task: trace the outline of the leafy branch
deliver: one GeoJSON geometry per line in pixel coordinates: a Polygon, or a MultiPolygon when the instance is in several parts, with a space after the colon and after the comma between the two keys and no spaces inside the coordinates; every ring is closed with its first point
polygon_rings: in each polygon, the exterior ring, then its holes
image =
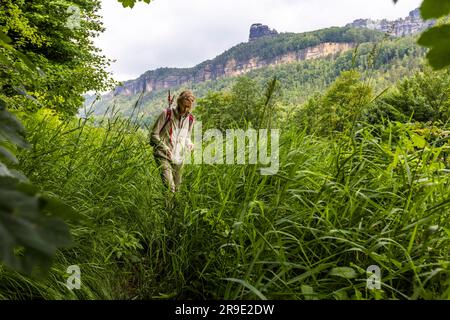
{"type": "MultiPolygon", "coordinates": [[[[422,34],[418,40],[418,44],[430,49],[427,55],[427,58],[432,68],[436,70],[442,69],[450,66],[450,23],[445,23],[433,27],[422,33],[422,34]]],[[[420,8],[421,15],[424,20],[444,18],[450,13],[450,0],[424,0],[420,8]]],[[[393,0],[394,4],[398,2],[398,0],[393,0]]]]}
{"type": "MultiPolygon", "coordinates": [[[[10,167],[10,165],[17,165],[18,161],[15,154],[16,150],[30,147],[25,138],[25,129],[21,123],[11,112],[7,110],[8,102],[0,96],[0,261],[7,266],[21,272],[31,274],[36,270],[36,275],[44,275],[50,267],[51,261],[57,249],[71,245],[72,241],[68,226],[58,216],[75,216],[73,210],[58,200],[40,193],[38,189],[30,183],[24,175],[10,167]]],[[[38,68],[23,54],[10,45],[11,39],[5,34],[0,31],[0,58],[1,66],[8,69],[20,69],[21,73],[38,73],[38,68]],[[9,52],[8,56],[2,53],[9,52]],[[15,60],[24,64],[16,63],[15,60]]],[[[31,98],[24,93],[25,97],[31,98]]]]}
{"type": "Polygon", "coordinates": [[[123,6],[125,8],[130,7],[128,8],[133,8],[136,3],[139,2],[144,2],[148,4],[153,0],[118,0],[123,6]]]}

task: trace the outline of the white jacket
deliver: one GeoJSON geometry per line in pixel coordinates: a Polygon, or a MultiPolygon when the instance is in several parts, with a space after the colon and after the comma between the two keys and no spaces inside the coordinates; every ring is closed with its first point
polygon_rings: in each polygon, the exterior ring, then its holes
{"type": "Polygon", "coordinates": [[[179,114],[177,108],[169,108],[171,109],[166,109],[160,114],[151,131],[150,141],[154,148],[155,157],[156,156],[164,158],[176,164],[182,164],[187,150],[192,150],[193,144],[190,137],[195,119],[192,114],[183,115],[178,121],[179,114]]]}

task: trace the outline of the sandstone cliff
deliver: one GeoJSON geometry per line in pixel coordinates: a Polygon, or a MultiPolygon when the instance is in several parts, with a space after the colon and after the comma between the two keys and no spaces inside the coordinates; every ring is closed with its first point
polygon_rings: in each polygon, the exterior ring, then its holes
{"type": "Polygon", "coordinates": [[[365,28],[385,32],[391,35],[398,37],[415,34],[419,32],[423,31],[434,25],[435,21],[423,21],[420,15],[419,9],[415,9],[409,13],[408,17],[392,21],[384,20],[359,19],[347,25],[349,27],[365,28]]]}
{"type": "MultiPolygon", "coordinates": [[[[394,21],[362,19],[356,20],[344,28],[327,31],[317,37],[315,33],[312,37],[316,40],[311,40],[311,34],[299,34],[279,33],[275,30],[259,23],[253,24],[250,29],[249,42],[240,44],[229,50],[232,54],[226,54],[226,52],[211,60],[206,61],[192,68],[160,68],[145,73],[137,79],[124,82],[122,86],[117,88],[113,94],[129,96],[138,94],[144,90],[148,93],[162,89],[168,89],[191,83],[197,83],[221,78],[241,75],[258,68],[317,58],[339,53],[354,47],[356,42],[367,41],[375,41],[368,32],[372,30],[387,32],[395,36],[403,36],[419,32],[431,26],[435,22],[425,22],[421,20],[419,9],[410,12],[408,17],[394,21]],[[364,40],[361,40],[361,35],[353,36],[350,28],[356,28],[367,31],[360,31],[364,40]],[[303,41],[305,45],[298,46],[298,41],[303,41]],[[294,39],[289,35],[302,36],[294,39]]],[[[111,92],[108,96],[113,96],[111,92]]]]}
{"type": "Polygon", "coordinates": [[[223,63],[215,63],[214,60],[205,62],[199,67],[188,69],[161,69],[148,72],[138,79],[125,82],[122,87],[117,88],[115,94],[128,95],[134,95],[139,93],[143,90],[150,92],[162,89],[168,89],[189,83],[195,83],[227,77],[242,75],[252,70],[269,66],[290,63],[290,62],[306,60],[323,57],[345,51],[354,47],[353,43],[338,43],[326,42],[318,45],[295,51],[288,51],[282,54],[269,59],[266,59],[256,56],[249,59],[239,60],[232,58],[223,63]]]}
{"type": "Polygon", "coordinates": [[[256,23],[251,25],[249,37],[249,41],[253,41],[262,37],[271,36],[275,36],[279,33],[274,29],[269,29],[269,27],[260,23],[256,23]]]}

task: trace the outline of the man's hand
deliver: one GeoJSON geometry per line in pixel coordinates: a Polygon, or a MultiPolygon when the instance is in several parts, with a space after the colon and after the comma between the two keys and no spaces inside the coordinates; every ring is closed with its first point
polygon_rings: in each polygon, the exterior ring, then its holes
{"type": "Polygon", "coordinates": [[[194,144],[193,143],[188,141],[186,144],[186,146],[189,151],[189,152],[193,151],[194,147],[194,144]]]}
{"type": "Polygon", "coordinates": [[[165,146],[164,148],[164,152],[165,152],[169,159],[172,159],[172,151],[169,147],[165,146]]]}

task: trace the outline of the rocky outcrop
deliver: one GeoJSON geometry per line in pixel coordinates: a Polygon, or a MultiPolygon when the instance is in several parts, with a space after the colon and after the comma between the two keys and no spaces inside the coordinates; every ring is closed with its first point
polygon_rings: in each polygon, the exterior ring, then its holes
{"type": "MultiPolygon", "coordinates": [[[[207,61],[193,68],[187,69],[159,69],[147,72],[137,79],[125,82],[122,87],[117,88],[114,94],[127,95],[133,95],[138,94],[144,90],[147,92],[151,92],[162,89],[168,89],[190,83],[197,83],[209,80],[215,80],[224,77],[236,76],[241,75],[253,70],[271,65],[275,65],[323,57],[351,49],[354,45],[351,43],[344,43],[329,42],[296,51],[289,51],[270,59],[266,59],[256,56],[242,60],[231,58],[222,63],[218,63],[215,59],[207,61]]],[[[359,19],[345,26],[350,27],[365,28],[385,32],[398,37],[417,33],[427,29],[435,23],[434,21],[422,21],[420,14],[419,9],[410,12],[408,17],[392,21],[384,20],[359,19]]],[[[249,38],[250,43],[264,37],[273,37],[278,35],[277,31],[259,23],[251,24],[249,38]]]]}
{"type": "Polygon", "coordinates": [[[350,43],[330,43],[328,42],[296,51],[290,51],[270,59],[263,59],[259,57],[253,57],[247,60],[239,61],[233,58],[229,60],[224,64],[215,63],[214,60],[203,63],[201,68],[183,69],[173,69],[165,75],[161,76],[158,70],[148,72],[138,79],[125,82],[122,87],[116,88],[115,95],[133,95],[138,94],[144,90],[148,92],[180,86],[187,83],[196,83],[211,80],[215,80],[224,77],[229,77],[242,75],[250,71],[272,65],[277,65],[323,57],[339,53],[353,48],[355,46],[350,43]]]}
{"type": "MultiPolygon", "coordinates": [[[[227,77],[242,75],[253,70],[273,65],[277,65],[323,57],[339,53],[353,48],[354,44],[348,39],[339,41],[328,38],[322,41],[336,41],[334,42],[325,42],[302,49],[296,50],[277,50],[282,53],[270,58],[262,58],[257,51],[249,55],[235,55],[219,56],[212,60],[206,61],[192,68],[162,68],[146,72],[137,79],[124,82],[122,86],[104,96],[103,99],[109,99],[116,95],[132,96],[141,93],[143,90],[148,93],[163,89],[168,89],[192,83],[197,83],[227,77]],[[250,56],[247,58],[236,58],[240,56],[250,56]]],[[[425,22],[421,19],[419,10],[417,9],[410,13],[408,17],[394,21],[362,19],[356,20],[346,27],[366,28],[390,33],[396,36],[403,36],[419,32],[433,25],[433,21],[425,22]]],[[[249,37],[250,46],[258,45],[257,41],[266,42],[265,37],[282,37],[283,35],[265,25],[258,23],[251,25],[249,37]]]]}
{"type": "Polygon", "coordinates": [[[352,23],[345,25],[348,27],[366,28],[368,29],[381,31],[397,37],[416,34],[416,33],[421,32],[429,28],[434,25],[435,21],[423,21],[420,15],[419,9],[415,9],[409,13],[408,17],[392,21],[389,21],[385,19],[381,20],[361,19],[356,20],[352,23]]]}
{"type": "Polygon", "coordinates": [[[249,37],[249,41],[253,41],[262,37],[271,36],[275,36],[279,33],[274,29],[269,29],[269,27],[260,23],[256,23],[251,25],[249,37]]]}

